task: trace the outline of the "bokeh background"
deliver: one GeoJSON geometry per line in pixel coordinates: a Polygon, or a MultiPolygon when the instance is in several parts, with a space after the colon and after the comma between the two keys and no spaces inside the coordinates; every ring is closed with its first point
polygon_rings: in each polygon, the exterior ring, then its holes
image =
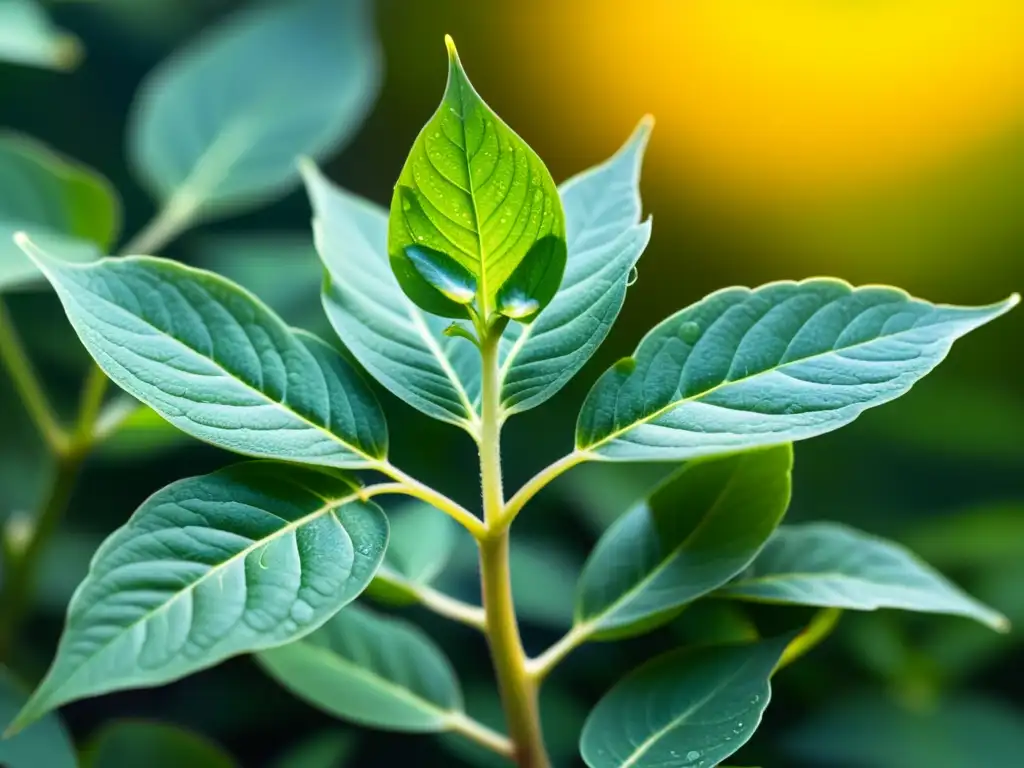
{"type": "MultiPolygon", "coordinates": [[[[451,33],[478,91],[545,159],[558,182],[612,154],[646,112],[657,119],[643,171],[644,208],[654,217],[654,233],[618,324],[592,363],[548,406],[510,421],[504,441],[511,487],[569,449],[577,409],[594,377],[662,317],[720,287],[826,274],[858,283],[892,283],[937,302],[990,303],[1024,287],[1024,5],[1017,0],[520,0],[505,2],[377,0],[377,23],[387,66],[382,94],[359,135],[324,167],[334,182],[385,204],[409,146],[440,98],[445,76],[444,33],[451,33]]],[[[958,344],[943,367],[900,402],[872,411],[845,430],[797,446],[795,493],[789,519],[836,519],[901,540],[1016,621],[1017,629],[1002,638],[958,619],[877,614],[845,616],[833,640],[777,679],[767,721],[737,764],[782,768],[976,768],[1020,764],[1024,739],[1024,312],[1018,311],[958,344]]],[[[81,39],[86,59],[69,74],[0,64],[0,125],[29,133],[104,173],[122,193],[128,234],[146,222],[154,207],[125,164],[125,118],[143,75],[174,49],[240,5],[228,0],[95,0],[51,5],[54,19],[81,39]]],[[[227,464],[227,454],[155,428],[113,442],[90,462],[44,572],[33,620],[19,650],[21,668],[39,673],[51,657],[66,603],[97,543],[163,483],[227,464]]],[[[340,726],[279,690],[250,660],[240,659],[165,688],[124,693],[71,705],[63,712],[76,739],[86,740],[113,717],[144,717],[186,726],[220,743],[245,766],[266,767],[303,737],[340,726]]],[[[662,468],[574,470],[521,517],[517,592],[530,650],[545,648],[569,622],[575,573],[597,535],[632,495],[662,468]]],[[[293,321],[327,333],[316,297],[320,269],[310,245],[306,195],[298,190],[277,204],[188,233],[163,255],[217,268],[254,288],[293,321]]],[[[544,701],[549,735],[568,767],[582,716],[610,682],[654,648],[729,629],[712,611],[686,616],[651,638],[579,650],[556,676],[544,701]]],[[[469,439],[388,398],[396,462],[472,505],[478,476],[469,439]]],[[[43,293],[13,296],[9,304],[58,401],[71,407],[86,360],[55,299],[43,293]]],[[[0,378],[0,520],[35,505],[50,469],[5,376],[0,378]]],[[[363,732],[350,765],[487,765],[478,757],[430,738],[363,732]]],[[[473,706],[484,719],[494,708],[484,645],[471,632],[422,618],[457,660],[473,706]]],[[[451,573],[448,588],[467,594],[466,566],[451,573]]]]}

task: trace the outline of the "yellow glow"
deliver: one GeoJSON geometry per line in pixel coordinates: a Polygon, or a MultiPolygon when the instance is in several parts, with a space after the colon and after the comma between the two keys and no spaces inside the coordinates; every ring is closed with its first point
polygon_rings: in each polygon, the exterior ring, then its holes
{"type": "Polygon", "coordinates": [[[606,147],[620,139],[621,126],[650,110],[658,119],[657,143],[679,177],[748,194],[776,196],[836,190],[900,178],[1024,125],[1024,0],[654,0],[623,5],[622,0],[592,0],[584,3],[543,3],[545,15],[557,16],[534,32],[574,30],[557,44],[575,71],[588,73],[572,97],[584,115],[607,117],[588,121],[606,147]]]}

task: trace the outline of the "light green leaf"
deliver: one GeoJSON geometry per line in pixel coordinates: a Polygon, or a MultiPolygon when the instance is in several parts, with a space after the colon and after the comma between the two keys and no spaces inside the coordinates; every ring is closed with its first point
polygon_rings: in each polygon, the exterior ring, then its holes
{"type": "Polygon", "coordinates": [[[229,450],[252,456],[350,468],[372,467],[387,454],[387,432],[380,406],[356,370],[332,348],[307,333],[289,330],[271,311],[250,294],[224,278],[168,260],[146,257],[106,259],[84,266],[61,263],[24,239],[21,244],[50,280],[84,346],[110,378],[184,432],[229,450]]]}
{"type": "Polygon", "coordinates": [[[293,0],[284,3],[264,2],[223,22],[172,57],[147,79],[136,107],[130,135],[132,157],[145,182],[175,215],[183,220],[197,213],[207,218],[246,208],[287,191],[298,179],[296,160],[299,155],[323,156],[350,138],[360,126],[378,92],[381,79],[379,49],[374,35],[371,5],[364,0],[293,0]]]}
{"type": "Polygon", "coordinates": [[[558,285],[565,265],[565,220],[555,184],[540,157],[486,105],[469,82],[450,38],[445,38],[449,53],[448,83],[441,105],[419,134],[400,175],[392,201],[387,249],[395,275],[407,295],[419,306],[431,313],[451,317],[467,317],[466,309],[425,282],[409,260],[408,248],[424,247],[447,254],[463,266],[477,281],[476,311],[486,319],[495,310],[498,293],[537,242],[553,237],[551,247],[544,246],[545,257],[531,267],[530,274],[542,273],[546,276],[535,282],[521,272],[515,284],[517,295],[532,288],[537,294],[518,296],[542,308],[542,299],[551,294],[551,284],[558,285]]]}
{"type": "Polygon", "coordinates": [[[335,716],[371,727],[410,732],[442,732],[450,729],[452,720],[462,716],[462,698],[453,669],[441,651],[421,630],[408,622],[375,614],[354,604],[340,612],[318,631],[295,643],[259,653],[256,659],[278,682],[309,703],[335,716]]]}
{"type": "Polygon", "coordinates": [[[852,610],[873,610],[884,608],[966,616],[1003,632],[1009,627],[1005,617],[970,597],[903,547],[838,524],[815,523],[780,528],[748,570],[719,591],[720,595],[762,602],[835,607],[852,610]]]}
{"type": "Polygon", "coordinates": [[[784,446],[689,463],[618,521],[603,536],[584,567],[577,591],[576,623],[591,635],[608,638],[629,634],[665,622],[686,604],[724,585],[753,561],[784,515],[790,499],[792,447],[784,446]]]}
{"type": "Polygon", "coordinates": [[[977,308],[934,305],[885,286],[853,288],[842,281],[822,278],[797,283],[780,281],[756,289],[732,288],[719,291],[662,322],[644,337],[633,356],[618,363],[598,380],[583,406],[577,426],[577,449],[607,460],[678,460],[809,438],[844,426],[866,409],[896,398],[943,360],[955,339],[1003,314],[1020,301],[1016,293],[1004,302],[977,308]]]}
{"type": "Polygon", "coordinates": [[[0,132],[0,291],[43,281],[38,269],[14,242],[14,233],[24,230],[38,240],[59,249],[64,258],[75,261],[92,261],[99,257],[111,244],[117,235],[120,223],[120,210],[116,194],[107,181],[90,169],[61,157],[39,142],[16,134],[0,132]]]}
{"type": "Polygon", "coordinates": [[[452,519],[429,504],[413,500],[388,514],[391,533],[384,561],[369,589],[369,595],[384,602],[400,605],[407,605],[420,601],[418,596],[423,588],[429,586],[444,569],[452,553],[457,531],[452,519]]]}
{"type": "Polygon", "coordinates": [[[307,738],[295,746],[289,749],[280,757],[272,763],[273,768],[342,768],[355,751],[355,738],[351,733],[335,730],[328,730],[307,738]]]}
{"type": "Polygon", "coordinates": [[[237,762],[217,745],[197,734],[173,725],[154,722],[125,720],[115,722],[107,726],[94,737],[84,753],[84,768],[129,768],[133,766],[153,768],[236,768],[237,762]]]}
{"type": "MultiPolygon", "coordinates": [[[[20,733],[5,739],[0,739],[0,765],[8,768],[77,768],[78,762],[74,746],[59,717],[55,714],[50,714],[20,733]]],[[[0,666],[0,733],[11,723],[28,698],[27,693],[6,669],[0,666]]]]}
{"type": "Polygon", "coordinates": [[[37,0],[0,0],[0,60],[44,68],[64,70],[73,68],[82,57],[81,43],[74,36],[54,26],[37,0]]]}
{"type": "Polygon", "coordinates": [[[603,697],[588,718],[581,737],[581,753],[589,768],[693,768],[716,765],[737,751],[755,732],[771,697],[769,679],[791,637],[786,636],[751,645],[723,646],[679,650],[657,658],[628,675],[603,697]]]}
{"type": "Polygon", "coordinates": [[[480,418],[475,404],[480,392],[480,352],[468,341],[443,334],[450,322],[420,310],[402,291],[387,261],[387,211],[331,184],[311,163],[303,163],[303,173],[313,208],[316,246],[329,275],[322,294],[325,311],[339,337],[360,363],[392,393],[431,417],[453,423],[475,433],[480,418]]]}
{"type": "Polygon", "coordinates": [[[510,324],[502,338],[502,400],[505,413],[512,414],[533,408],[549,399],[574,376],[605,339],[623,304],[630,276],[651,235],[651,221],[640,223],[641,207],[639,184],[641,163],[653,122],[646,117],[626,144],[609,160],[576,176],[561,185],[559,190],[566,217],[568,259],[560,291],[531,325],[510,324]]]}
{"type": "Polygon", "coordinates": [[[234,655],[288,643],[314,630],[367,587],[383,557],[388,535],[387,519],[376,505],[360,501],[358,485],[341,474],[270,462],[247,462],[206,476],[179,481],[153,495],[97,550],[88,575],[75,594],[54,663],[13,726],[19,729],[62,703],[121,689],[152,686],[175,680],[234,655]]]}

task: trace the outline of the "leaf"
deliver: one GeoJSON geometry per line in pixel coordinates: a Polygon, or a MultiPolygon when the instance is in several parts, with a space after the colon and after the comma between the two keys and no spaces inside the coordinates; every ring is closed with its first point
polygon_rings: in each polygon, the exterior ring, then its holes
{"type": "Polygon", "coordinates": [[[355,604],[340,612],[318,631],[295,643],[256,654],[258,661],[278,682],[305,701],[335,716],[371,727],[408,732],[442,732],[449,729],[451,721],[462,716],[462,698],[454,672],[440,649],[412,623],[375,614],[355,604]]]}
{"type": "Polygon", "coordinates": [[[350,733],[337,730],[327,730],[306,738],[297,745],[289,749],[280,757],[272,763],[273,768],[342,768],[355,750],[355,740],[350,733]]]}
{"type": "Polygon", "coordinates": [[[908,536],[903,537],[910,549],[926,561],[942,569],[959,568],[978,570],[998,569],[1024,563],[1024,504],[1019,501],[973,506],[951,514],[931,516],[920,522],[908,536]]]}
{"type": "Polygon", "coordinates": [[[519,538],[511,542],[510,555],[511,581],[517,614],[523,622],[528,622],[557,629],[564,629],[572,623],[574,596],[573,585],[581,570],[579,560],[564,547],[558,547],[552,542],[537,539],[519,538]]]}
{"type": "Polygon", "coordinates": [[[835,607],[852,610],[873,610],[884,608],[966,616],[1003,632],[1009,627],[1005,617],[970,597],[904,548],[838,524],[814,523],[780,528],[748,570],[719,591],[719,595],[761,602],[835,607]]]}
{"type": "MultiPolygon", "coordinates": [[[[23,287],[42,280],[39,270],[13,241],[15,232],[26,231],[41,242],[50,244],[71,261],[93,261],[108,248],[116,237],[120,226],[120,210],[116,194],[107,181],[90,169],[61,157],[42,144],[30,138],[7,132],[0,132],[0,290],[23,287]]],[[[5,6],[0,2],[0,18],[5,6]]]]}
{"type": "Polygon", "coordinates": [[[451,317],[468,317],[465,309],[425,281],[409,259],[408,247],[424,247],[447,254],[477,280],[477,312],[487,319],[495,309],[500,288],[509,280],[534,246],[548,236],[561,243],[541,251],[540,262],[532,265],[529,274],[543,273],[538,282],[518,273],[513,289],[526,300],[537,301],[539,309],[560,281],[565,263],[565,220],[557,190],[545,165],[535,152],[485,104],[466,77],[452,40],[448,36],[449,68],[447,87],[440,106],[420,132],[402,170],[392,200],[388,236],[388,253],[399,284],[412,301],[430,313],[451,317]]]}
{"type": "Polygon", "coordinates": [[[536,241],[506,281],[499,288],[496,298],[496,308],[499,313],[524,324],[532,322],[542,308],[548,305],[558,290],[562,280],[567,256],[567,246],[564,238],[548,235],[536,241]]]}
{"type": "Polygon", "coordinates": [[[976,308],[934,305],[889,287],[852,287],[840,280],[821,278],[798,283],[778,281],[756,289],[732,288],[719,291],[662,322],[643,338],[634,355],[619,362],[599,379],[584,403],[577,426],[576,449],[606,460],[680,460],[809,438],[844,426],[866,409],[894,399],[941,362],[955,339],[1008,311],[1020,301],[1016,294],[998,304],[976,308]]]}
{"type": "Polygon", "coordinates": [[[87,576],[72,600],[54,664],[12,727],[18,729],[63,703],[116,690],[152,686],[175,680],[235,655],[287,643],[314,630],[367,587],[382,559],[388,535],[387,519],[376,505],[360,501],[358,485],[341,474],[269,462],[246,462],[206,476],[178,481],[152,496],[98,549],[87,576]]]}
{"type": "MultiPolygon", "coordinates": [[[[59,717],[55,714],[49,714],[20,733],[0,740],[0,765],[11,768],[77,768],[78,762],[74,746],[59,717]]],[[[22,688],[5,668],[0,667],[0,731],[7,727],[28,698],[22,688]]]]}
{"type": "Polygon", "coordinates": [[[552,397],[577,373],[605,339],[623,304],[630,275],[650,238],[651,221],[640,223],[641,207],[639,192],[640,168],[653,121],[645,117],[624,146],[611,159],[568,180],[559,189],[566,219],[568,258],[561,289],[530,326],[510,324],[502,338],[502,404],[509,415],[533,408],[552,397]]]}
{"type": "Polygon", "coordinates": [[[722,586],[753,561],[782,518],[790,500],[792,448],[785,446],[690,463],[655,490],[648,500],[635,506],[606,532],[587,561],[578,584],[575,624],[587,627],[589,634],[608,639],[646,629],[668,620],[686,604],[722,586]]]}
{"type": "Polygon", "coordinates": [[[129,396],[123,395],[107,404],[97,422],[95,433],[98,437],[97,453],[106,458],[124,462],[166,453],[190,442],[189,436],[170,423],[152,409],[129,396]]]}
{"type": "Polygon", "coordinates": [[[84,346],[112,380],[181,430],[213,444],[246,455],[324,465],[354,468],[374,466],[387,454],[387,431],[379,404],[356,370],[335,350],[309,334],[293,332],[252,295],[222,277],[167,260],[148,257],[106,259],[84,266],[60,263],[27,240],[21,244],[50,280],[84,346]]]}
{"type": "Polygon", "coordinates": [[[447,337],[444,333],[450,322],[424,312],[403,293],[387,261],[387,211],[331,184],[312,163],[303,163],[303,174],[314,212],[315,244],[329,275],[322,294],[325,311],[339,337],[364,368],[396,396],[431,417],[452,423],[474,432],[480,419],[475,404],[480,394],[480,351],[463,339],[447,337]]]}
{"type": "Polygon", "coordinates": [[[450,557],[455,543],[456,530],[452,519],[429,504],[412,501],[388,514],[391,533],[384,561],[369,589],[369,595],[384,602],[399,605],[406,605],[418,602],[420,590],[431,583],[442,572],[450,557]]]}
{"type": "Polygon", "coordinates": [[[148,768],[234,768],[239,764],[217,745],[198,735],[177,726],[154,722],[124,720],[115,722],[103,728],[93,739],[85,752],[84,768],[128,768],[132,766],[144,766],[148,768]]]}
{"type": "Polygon", "coordinates": [[[810,768],[967,768],[1016,765],[1024,748],[1024,712],[995,700],[961,693],[955,699],[940,703],[934,711],[915,712],[877,695],[865,694],[846,696],[826,706],[788,735],[783,742],[788,754],[810,768]]]}
{"type": "Polygon", "coordinates": [[[581,737],[581,753],[589,768],[693,768],[716,765],[737,751],[753,735],[770,700],[769,679],[791,637],[787,636],[755,644],[678,650],[659,657],[631,673],[602,698],[588,718],[581,737]]]}
{"type": "Polygon", "coordinates": [[[5,61],[50,69],[65,70],[73,68],[82,57],[81,43],[74,36],[54,26],[41,5],[35,0],[1,0],[0,5],[0,61],[5,61]]]}
{"type": "Polygon", "coordinates": [[[143,180],[174,214],[185,220],[197,212],[207,219],[250,207],[289,190],[298,180],[296,158],[301,155],[323,156],[348,140],[360,126],[378,93],[381,80],[380,52],[374,35],[371,6],[364,0],[294,0],[286,3],[265,3],[231,17],[182,50],[150,75],[135,106],[130,137],[131,156],[143,180]]]}

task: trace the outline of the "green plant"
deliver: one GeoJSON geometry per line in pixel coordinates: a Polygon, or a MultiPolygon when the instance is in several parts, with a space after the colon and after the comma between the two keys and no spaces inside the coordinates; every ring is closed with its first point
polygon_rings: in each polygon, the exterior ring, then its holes
{"type": "MultiPolygon", "coordinates": [[[[29,262],[12,260],[11,283],[45,275],[98,368],[87,378],[75,427],[67,431],[54,415],[9,322],[0,322],[0,348],[26,405],[59,461],[53,493],[33,528],[5,537],[4,636],[22,617],[35,565],[87,452],[140,411],[132,400],[106,399],[107,377],[184,433],[251,458],[212,474],[181,480],[152,495],[99,549],[72,602],[55,662],[8,729],[12,735],[64,703],[116,690],[163,684],[245,652],[293,693],[342,718],[385,730],[459,734],[525,768],[550,766],[538,712],[538,690],[566,656],[585,643],[617,640],[656,629],[699,602],[738,600],[820,608],[804,628],[742,643],[706,643],[658,656],[623,679],[596,705],[581,733],[581,753],[589,766],[717,766],[750,739],[770,698],[770,678],[827,636],[842,610],[892,608],[967,616],[1000,630],[1007,622],[897,546],[835,524],[784,526],[795,442],[829,432],[905,392],[944,358],[954,340],[1011,309],[1018,297],[977,309],[929,304],[890,287],[854,287],[829,277],[720,291],[664,320],[595,383],[581,410],[573,449],[510,495],[503,489],[500,435],[506,419],[545,403],[577,373],[610,331],[652,228],[640,218],[639,169],[652,122],[646,120],[612,159],[557,188],[540,158],[487,107],[470,84],[449,39],[449,80],[442,103],[418,137],[395,188],[390,214],[331,185],[309,159],[300,166],[313,205],[316,246],[327,270],[322,304],[345,350],[287,325],[250,292],[214,273],[146,255],[96,258],[116,233],[116,208],[97,180],[32,145],[10,144],[12,159],[60,205],[14,209],[7,217],[29,262]],[[536,493],[581,463],[667,461],[681,466],[609,527],[579,575],[574,625],[562,639],[534,659],[524,653],[512,596],[509,547],[512,525],[536,493]],[[482,513],[478,515],[389,461],[387,425],[368,378],[427,415],[464,429],[478,446],[482,513]],[[420,628],[352,602],[363,593],[388,605],[416,604],[483,632],[490,646],[508,734],[489,729],[466,710],[452,664],[420,628]],[[456,600],[432,585],[453,547],[449,517],[471,534],[479,552],[481,606],[456,600]],[[374,501],[388,494],[414,500],[391,520],[374,501]]],[[[376,79],[369,75],[336,78],[337,69],[372,69],[373,53],[311,46],[326,97],[289,115],[279,105],[299,74],[285,72],[270,95],[232,92],[217,56],[241,57],[252,68],[283,28],[322,31],[341,4],[311,0],[262,10],[255,21],[167,71],[140,105],[133,154],[164,206],[152,225],[121,250],[129,254],[157,251],[190,225],[266,199],[295,180],[295,154],[321,152],[347,134],[376,79]],[[186,130],[185,116],[213,109],[206,133],[186,130]],[[234,97],[204,102],[211,88],[234,97]]],[[[135,743],[129,730],[94,749],[135,743]]]]}

